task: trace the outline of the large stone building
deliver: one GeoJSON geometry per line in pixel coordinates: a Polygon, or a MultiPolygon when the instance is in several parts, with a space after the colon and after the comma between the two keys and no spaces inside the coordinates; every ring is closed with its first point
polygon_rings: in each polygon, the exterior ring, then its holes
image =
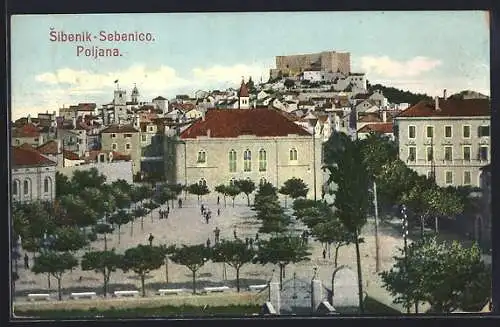
{"type": "Polygon", "coordinates": [[[321,141],[276,110],[264,108],[252,109],[209,109],[203,118],[195,122],[181,133],[179,138],[168,137],[176,145],[165,153],[174,152],[166,162],[167,178],[181,184],[204,183],[211,189],[220,184],[229,184],[232,180],[249,179],[258,184],[266,180],[279,188],[285,181],[293,177],[302,178],[309,188],[308,198],[320,198],[322,185],[321,156],[321,141]]]}
{"type": "Polygon", "coordinates": [[[135,175],[141,172],[141,152],[140,133],[137,129],[130,125],[112,125],[101,131],[101,150],[109,152],[116,152],[120,154],[129,155],[132,162],[133,173],[135,175]]]}
{"type": "Polygon", "coordinates": [[[436,98],[434,102],[430,101],[422,101],[402,112],[394,118],[395,136],[399,146],[399,158],[421,175],[434,176],[437,184],[441,186],[459,186],[464,185],[479,186],[479,178],[480,168],[490,162],[490,118],[491,114],[490,103],[488,99],[450,99],[436,98]]]}
{"type": "Polygon", "coordinates": [[[308,70],[320,70],[326,72],[340,72],[347,75],[351,72],[350,61],[350,53],[347,52],[343,53],[332,51],[326,51],[318,53],[282,56],[276,56],[276,69],[271,69],[270,74],[271,78],[275,78],[281,75],[286,75],[293,76],[308,70]]]}
{"type": "Polygon", "coordinates": [[[53,201],[55,197],[55,186],[56,162],[52,161],[35,150],[26,144],[20,147],[12,147],[11,154],[12,158],[11,167],[11,171],[12,189],[11,193],[13,201],[26,202],[39,200],[42,201],[53,201]]]}

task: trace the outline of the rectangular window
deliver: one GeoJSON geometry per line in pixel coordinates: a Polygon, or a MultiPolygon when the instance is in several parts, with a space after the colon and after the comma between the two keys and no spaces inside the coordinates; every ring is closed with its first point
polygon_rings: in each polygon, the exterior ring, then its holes
{"type": "Polygon", "coordinates": [[[452,146],[445,146],[444,149],[444,160],[447,161],[452,161],[452,146]]]}
{"type": "Polygon", "coordinates": [[[411,139],[415,139],[416,137],[416,126],[410,125],[412,126],[408,126],[408,138],[411,139]]]}
{"type": "Polygon", "coordinates": [[[116,134],[112,133],[114,134],[111,134],[111,138],[116,138],[116,134]]]}
{"type": "Polygon", "coordinates": [[[147,140],[147,135],[141,135],[141,138],[142,142],[146,142],[147,140]]]}
{"type": "Polygon", "coordinates": [[[114,143],[112,145],[112,150],[116,150],[117,149],[117,145],[118,144],[114,143]]]}
{"type": "Polygon", "coordinates": [[[432,171],[427,171],[427,178],[429,179],[433,178],[433,175],[432,171]]]}
{"type": "Polygon", "coordinates": [[[470,161],[471,159],[471,147],[469,146],[464,146],[463,149],[463,160],[466,161],[470,161]]]}
{"type": "Polygon", "coordinates": [[[444,134],[445,138],[451,138],[452,136],[452,126],[445,126],[444,129],[444,134]]]}
{"type": "Polygon", "coordinates": [[[267,154],[265,150],[261,149],[259,152],[259,171],[261,171],[262,172],[267,170],[267,154]]]}
{"type": "Polygon", "coordinates": [[[463,182],[464,185],[470,185],[471,183],[471,172],[469,171],[464,171],[463,182]]]}
{"type": "Polygon", "coordinates": [[[490,126],[485,125],[483,126],[479,126],[478,131],[478,136],[481,137],[489,137],[490,135],[490,126]]]}
{"type": "Polygon", "coordinates": [[[246,150],[244,153],[244,171],[246,172],[250,172],[251,170],[251,154],[250,150],[246,150]]]}
{"type": "Polygon", "coordinates": [[[445,184],[453,184],[453,172],[451,171],[446,171],[445,174],[445,184]]]}
{"type": "Polygon", "coordinates": [[[124,138],[131,138],[132,136],[132,134],[124,134],[124,138]]]}
{"type": "Polygon", "coordinates": [[[416,154],[417,150],[415,146],[410,146],[408,149],[408,161],[413,162],[417,161],[416,160],[416,154]]]}
{"type": "Polygon", "coordinates": [[[471,137],[470,132],[470,130],[471,126],[469,125],[464,125],[463,128],[463,138],[469,138],[471,137]]]}
{"type": "Polygon", "coordinates": [[[125,147],[126,150],[130,150],[131,148],[131,144],[129,143],[127,143],[125,147]]]}
{"type": "Polygon", "coordinates": [[[427,147],[426,151],[427,161],[429,161],[429,162],[433,160],[433,148],[431,147],[427,147]]]}
{"type": "Polygon", "coordinates": [[[426,129],[426,137],[428,138],[432,138],[434,137],[433,133],[434,131],[434,127],[432,126],[427,126],[426,129]]]}
{"type": "Polygon", "coordinates": [[[233,150],[229,152],[229,172],[236,172],[236,167],[237,169],[236,162],[236,152],[233,150]]]}
{"type": "Polygon", "coordinates": [[[488,156],[489,149],[488,146],[480,146],[479,151],[479,160],[484,161],[488,161],[489,154],[488,156]]]}

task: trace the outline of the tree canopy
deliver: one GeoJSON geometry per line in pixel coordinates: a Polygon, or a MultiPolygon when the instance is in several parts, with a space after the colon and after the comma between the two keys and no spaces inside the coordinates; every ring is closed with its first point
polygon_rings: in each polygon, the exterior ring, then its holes
{"type": "Polygon", "coordinates": [[[196,294],[196,273],[211,257],[211,250],[204,245],[206,244],[200,244],[198,245],[194,245],[188,246],[184,245],[181,247],[176,248],[174,252],[170,257],[171,260],[176,263],[185,266],[192,272],[193,294],[196,294]]]}
{"type": "Polygon", "coordinates": [[[123,257],[121,268],[125,273],[130,270],[139,275],[141,280],[142,294],[144,298],[146,296],[144,283],[146,275],[152,271],[158,269],[163,265],[164,259],[163,250],[159,247],[144,245],[139,245],[136,247],[127,249],[123,257]]]}

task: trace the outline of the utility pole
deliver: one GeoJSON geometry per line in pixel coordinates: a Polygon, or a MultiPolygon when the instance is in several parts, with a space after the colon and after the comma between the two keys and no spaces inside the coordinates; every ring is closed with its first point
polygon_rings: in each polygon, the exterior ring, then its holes
{"type": "MultiPolygon", "coordinates": [[[[407,241],[408,233],[408,222],[407,209],[405,205],[403,204],[401,208],[401,212],[402,216],[401,218],[402,224],[402,231],[404,243],[404,264],[407,276],[408,276],[408,270],[409,268],[407,256],[408,254],[408,245],[407,241]]],[[[408,304],[406,306],[407,312],[409,315],[410,311],[410,305],[408,304]]],[[[416,313],[418,313],[418,303],[415,303],[416,313]]]]}
{"type": "Polygon", "coordinates": [[[377,189],[376,183],[374,179],[373,183],[374,203],[375,224],[375,232],[376,252],[376,272],[379,272],[380,268],[380,243],[378,231],[379,223],[378,210],[377,189]]]}

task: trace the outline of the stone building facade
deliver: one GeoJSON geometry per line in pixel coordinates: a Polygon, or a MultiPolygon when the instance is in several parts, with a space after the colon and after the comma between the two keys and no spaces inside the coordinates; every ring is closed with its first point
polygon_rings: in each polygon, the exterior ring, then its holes
{"type": "Polygon", "coordinates": [[[404,111],[394,118],[395,136],[399,146],[399,157],[411,168],[421,175],[434,176],[437,184],[441,186],[461,186],[468,185],[478,187],[480,183],[480,168],[490,163],[490,120],[491,114],[490,103],[488,99],[450,99],[436,98],[434,102],[422,101],[404,111]]]}
{"type": "Polygon", "coordinates": [[[280,111],[264,108],[254,109],[209,109],[204,118],[197,121],[181,133],[179,138],[169,137],[170,142],[175,142],[175,163],[166,164],[167,170],[175,169],[174,174],[165,172],[175,182],[183,184],[204,183],[213,191],[214,187],[220,184],[229,184],[232,180],[249,179],[258,185],[262,181],[269,182],[278,187],[282,186],[285,181],[293,177],[301,178],[309,187],[309,198],[320,198],[322,185],[321,156],[321,140],[315,138],[308,132],[288,119],[280,111]]]}
{"type": "Polygon", "coordinates": [[[132,162],[133,174],[135,175],[141,171],[141,153],[140,132],[131,125],[112,125],[101,131],[101,150],[109,152],[118,152],[118,153],[130,156],[132,162]]]}
{"type": "Polygon", "coordinates": [[[342,53],[334,51],[324,51],[324,52],[308,54],[281,56],[276,56],[276,69],[271,69],[270,75],[272,79],[278,77],[281,72],[281,74],[296,75],[306,70],[317,69],[327,72],[340,72],[347,75],[351,72],[350,53],[346,52],[342,53]]]}

